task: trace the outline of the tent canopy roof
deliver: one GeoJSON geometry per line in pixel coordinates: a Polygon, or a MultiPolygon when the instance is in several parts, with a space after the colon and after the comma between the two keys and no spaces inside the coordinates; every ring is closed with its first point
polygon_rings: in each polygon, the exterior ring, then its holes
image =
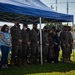
{"type": "Polygon", "coordinates": [[[32,17],[33,15],[33,19],[35,16],[38,20],[39,17],[46,18],[52,21],[62,21],[66,22],[64,21],[68,22],[72,22],[73,20],[73,15],[69,15],[56,12],[52,10],[44,4],[39,0],[0,0],[0,15],[3,15],[5,12],[6,17],[7,15],[6,14],[10,15],[8,13],[12,14],[11,15],[7,17],[9,17],[8,20],[12,15],[13,19],[15,17],[14,14],[15,12],[15,15],[19,16],[17,17],[23,16],[24,20],[23,18],[24,21],[25,18],[24,17],[27,16],[25,17],[30,16],[32,17]],[[20,15],[17,15],[18,14],[20,15]]]}

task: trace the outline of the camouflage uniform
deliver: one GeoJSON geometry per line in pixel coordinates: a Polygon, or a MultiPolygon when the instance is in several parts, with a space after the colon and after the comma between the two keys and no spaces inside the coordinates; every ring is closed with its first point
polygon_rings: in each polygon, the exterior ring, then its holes
{"type": "Polygon", "coordinates": [[[69,56],[70,52],[70,41],[69,43],[70,39],[69,36],[70,38],[70,36],[68,32],[66,31],[62,31],[60,35],[61,41],[61,45],[62,51],[63,61],[65,61],[66,62],[69,56]]]}
{"type": "Polygon", "coordinates": [[[48,37],[48,33],[43,31],[42,34],[42,46],[43,58],[43,62],[46,62],[48,55],[48,48],[49,42],[48,37]]]}
{"type": "Polygon", "coordinates": [[[69,43],[70,47],[69,48],[70,51],[69,52],[68,60],[70,61],[70,56],[72,52],[73,44],[73,39],[72,35],[70,31],[66,32],[68,33],[69,43]]]}
{"type": "Polygon", "coordinates": [[[37,62],[38,52],[37,47],[38,43],[37,45],[38,39],[38,35],[35,29],[32,29],[30,32],[30,38],[31,50],[31,63],[36,63],[37,62]]]}
{"type": "Polygon", "coordinates": [[[22,61],[23,63],[27,63],[28,50],[28,46],[29,38],[29,33],[26,29],[25,32],[22,28],[22,33],[21,31],[23,41],[22,42],[22,61]]]}
{"type": "Polygon", "coordinates": [[[9,30],[11,31],[12,43],[12,52],[11,59],[11,63],[15,64],[16,62],[16,57],[17,59],[19,64],[21,64],[21,57],[22,49],[22,45],[19,41],[21,38],[22,40],[21,35],[21,31],[19,27],[14,26],[9,30]]]}
{"type": "Polygon", "coordinates": [[[51,63],[52,63],[53,60],[55,63],[55,55],[54,42],[54,38],[55,34],[52,32],[53,33],[49,33],[49,44],[48,57],[48,62],[51,63]]]}

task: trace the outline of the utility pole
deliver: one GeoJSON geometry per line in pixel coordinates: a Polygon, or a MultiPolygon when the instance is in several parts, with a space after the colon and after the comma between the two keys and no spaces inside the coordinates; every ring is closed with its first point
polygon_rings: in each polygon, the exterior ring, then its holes
{"type": "MultiPolygon", "coordinates": [[[[69,11],[68,6],[68,0],[67,1],[67,14],[69,13],[68,9],[69,11]]],[[[68,23],[67,21],[67,25],[68,27],[68,23]]]]}
{"type": "Polygon", "coordinates": [[[56,12],[57,10],[57,0],[56,1],[56,12]]]}
{"type": "MultiPolygon", "coordinates": [[[[58,23],[59,22],[55,23],[56,27],[57,30],[58,27],[58,23]]],[[[57,10],[57,0],[56,1],[56,12],[57,10]]]]}
{"type": "Polygon", "coordinates": [[[67,15],[69,13],[68,10],[69,10],[68,7],[68,0],[67,1],[67,15]]]}
{"type": "MultiPolygon", "coordinates": [[[[56,6],[56,12],[57,10],[57,4],[67,4],[67,9],[66,7],[67,12],[65,13],[69,14],[69,3],[75,3],[75,1],[73,1],[69,2],[69,0],[67,0],[67,2],[57,2],[57,0],[54,1],[56,2],[52,3],[47,3],[49,4],[55,4],[56,6]]],[[[67,24],[68,26],[68,21],[67,24]]],[[[52,5],[51,6],[52,9],[52,5]]]]}

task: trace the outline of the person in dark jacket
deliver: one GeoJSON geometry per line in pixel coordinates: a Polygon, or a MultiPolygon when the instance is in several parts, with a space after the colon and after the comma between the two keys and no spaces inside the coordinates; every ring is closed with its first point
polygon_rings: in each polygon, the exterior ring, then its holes
{"type": "Polygon", "coordinates": [[[58,60],[60,48],[60,39],[59,32],[61,31],[57,30],[56,29],[56,33],[54,37],[54,44],[55,56],[56,63],[58,63],[58,60]]]}

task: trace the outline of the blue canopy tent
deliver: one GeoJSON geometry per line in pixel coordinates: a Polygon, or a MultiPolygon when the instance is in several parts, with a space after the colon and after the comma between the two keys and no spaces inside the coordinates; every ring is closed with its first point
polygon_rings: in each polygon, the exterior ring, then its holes
{"type": "MultiPolygon", "coordinates": [[[[73,22],[73,15],[69,15],[56,12],[52,10],[44,4],[39,0],[0,0],[0,13],[6,13],[4,14],[9,13],[7,14],[12,13],[14,14],[12,14],[14,17],[15,14],[14,13],[22,15],[31,16],[40,18],[40,43],[41,47],[40,45],[41,49],[41,65],[43,63],[42,60],[42,38],[41,34],[42,36],[41,27],[41,18],[46,18],[51,20],[52,21],[58,21],[69,22],[73,22]]],[[[0,15],[0,20],[2,18],[0,15]]]]}
{"type": "Polygon", "coordinates": [[[73,15],[62,14],[54,11],[52,10],[44,4],[39,0],[17,0],[19,1],[15,0],[0,0],[0,12],[6,12],[19,14],[33,16],[45,18],[49,18],[50,20],[59,21],[63,21],[72,22],[73,20],[73,15]]]}

